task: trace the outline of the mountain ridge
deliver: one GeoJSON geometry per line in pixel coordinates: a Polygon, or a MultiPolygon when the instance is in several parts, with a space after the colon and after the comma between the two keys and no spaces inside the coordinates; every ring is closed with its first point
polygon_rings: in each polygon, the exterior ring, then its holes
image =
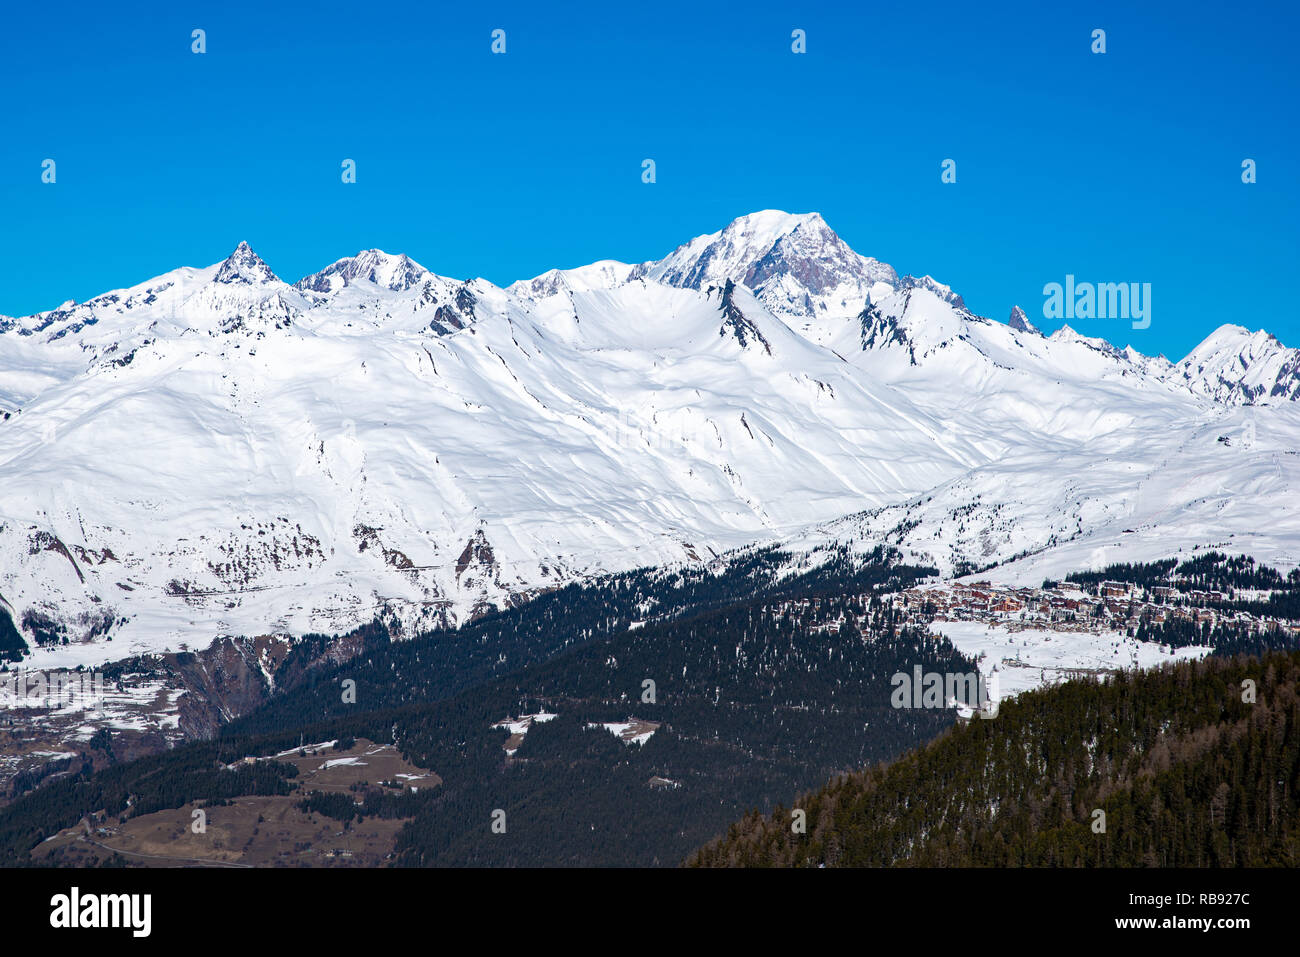
{"type": "MultiPolygon", "coordinates": [[[[836,312],[822,293],[854,284],[863,303],[855,307],[842,297],[837,310],[858,315],[867,307],[874,289],[878,298],[892,290],[927,289],[977,321],[954,290],[929,276],[900,275],[888,264],[852,251],[818,213],[791,214],[778,210],[765,210],[739,217],[718,232],[696,236],[661,259],[632,264],[609,259],[567,269],[558,268],[500,287],[505,293],[528,298],[545,297],[559,292],[614,288],[630,281],[650,279],[681,288],[698,288],[730,279],[749,288],[774,314],[786,318],[836,312]],[[780,297],[771,282],[792,280],[797,288],[782,287],[780,297]],[[810,284],[800,275],[802,269],[814,272],[810,284]]],[[[164,280],[179,274],[195,279],[203,276],[220,284],[284,285],[299,292],[316,293],[311,308],[360,279],[393,292],[405,292],[427,279],[462,287],[487,280],[458,280],[437,275],[403,253],[391,254],[372,248],[338,260],[292,283],[284,283],[246,241],[240,241],[225,260],[206,268],[182,267],[128,287],[106,291],[82,303],[69,299],[52,310],[19,317],[0,317],[0,332],[14,330],[20,335],[33,335],[86,308],[121,302],[123,292],[152,291],[164,280]]],[[[1286,347],[1272,334],[1227,322],[1216,328],[1177,363],[1189,388],[1203,387],[1206,395],[1296,399],[1300,392],[1300,350],[1286,347]],[[1285,381],[1244,386],[1230,379],[1216,378],[1217,389],[1204,387],[1189,370],[1203,370],[1217,362],[1225,368],[1237,360],[1244,378],[1255,364],[1266,360],[1285,381]],[[1249,342],[1230,341],[1234,330],[1249,342]]],[[[1017,305],[1005,324],[1019,332],[1041,333],[1017,305]]],[[[1049,337],[1084,338],[1066,324],[1049,337]]]]}
{"type": "Polygon", "coordinates": [[[1295,511],[1282,504],[1262,518],[1258,502],[1286,501],[1297,485],[1300,407],[1266,382],[1291,370],[1285,349],[1265,334],[1225,333],[1193,370],[1061,330],[1049,337],[971,314],[953,289],[852,253],[819,217],[770,210],[696,238],[653,265],[614,263],[554,271],[505,287],[440,277],[402,255],[364,249],[290,285],[280,280],[246,243],[206,269],[185,268],[60,309],[17,320],[0,333],[0,593],[39,661],[73,663],[210,641],[217,634],[338,632],[389,609],[415,628],[459,622],[569,581],[648,564],[706,560],[759,542],[794,541],[799,549],[844,533],[866,549],[893,535],[910,556],[952,574],[1030,554],[1085,565],[1090,550],[1253,536],[1252,551],[1283,565],[1298,559],[1295,511]]]}

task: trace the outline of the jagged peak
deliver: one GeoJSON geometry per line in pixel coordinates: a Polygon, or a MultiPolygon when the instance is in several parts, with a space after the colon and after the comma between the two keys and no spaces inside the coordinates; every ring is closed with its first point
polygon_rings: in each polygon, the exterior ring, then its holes
{"type": "Polygon", "coordinates": [[[918,277],[907,275],[899,280],[898,287],[903,290],[923,289],[930,292],[956,308],[966,311],[966,307],[961,296],[954,292],[950,286],[939,282],[929,275],[918,277]]]}
{"type": "Polygon", "coordinates": [[[718,334],[723,337],[731,336],[743,349],[754,343],[762,346],[766,354],[772,355],[771,344],[751,318],[745,314],[737,300],[738,285],[728,277],[722,286],[710,286],[706,291],[706,296],[711,297],[715,290],[719,292],[719,309],[723,320],[718,334]]]}
{"type": "Polygon", "coordinates": [[[1211,396],[1217,400],[1250,405],[1276,400],[1300,400],[1300,349],[1289,348],[1268,332],[1261,330],[1253,331],[1237,324],[1224,324],[1215,330],[1191,351],[1176,367],[1182,381],[1194,392],[1211,396]]]}
{"type": "Polygon", "coordinates": [[[1086,336],[1078,332],[1066,323],[1047,338],[1052,341],[1077,343],[1115,357],[1123,357],[1125,352],[1104,338],[1086,336]]]}
{"type": "Polygon", "coordinates": [[[1014,330],[1040,336],[1042,335],[1041,331],[1029,321],[1025,312],[1019,305],[1013,305],[1008,321],[1008,325],[1014,330]]]}
{"type": "Polygon", "coordinates": [[[728,278],[742,280],[745,273],[782,238],[804,226],[818,227],[831,237],[835,237],[818,213],[792,214],[779,210],[763,210],[738,217],[717,232],[701,235],[683,244],[662,260],[644,264],[645,274],[670,284],[690,288],[700,288],[710,282],[720,282],[728,278]]]}
{"type": "Polygon", "coordinates": [[[259,284],[279,281],[271,269],[252,249],[246,241],[241,241],[230,255],[219,265],[213,281],[219,283],[229,284],[234,283],[259,284]]]}
{"type": "Polygon", "coordinates": [[[892,267],[854,252],[816,212],[796,214],[770,209],[739,216],[718,232],[697,236],[657,262],[647,262],[633,270],[630,279],[646,278],[681,288],[701,289],[730,279],[751,289],[768,310],[777,315],[811,317],[838,313],[847,319],[857,314],[880,282],[894,289],[898,277],[892,267]]]}
{"type": "Polygon", "coordinates": [[[404,254],[390,254],[380,249],[374,248],[360,251],[354,256],[339,259],[322,270],[300,280],[294,286],[301,290],[327,293],[357,282],[367,282],[394,291],[403,291],[421,283],[432,275],[427,269],[404,254]]]}

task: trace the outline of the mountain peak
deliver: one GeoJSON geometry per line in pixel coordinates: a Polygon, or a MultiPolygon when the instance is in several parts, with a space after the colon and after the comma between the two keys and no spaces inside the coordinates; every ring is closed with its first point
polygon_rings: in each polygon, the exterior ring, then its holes
{"type": "Polygon", "coordinates": [[[376,248],[359,251],[356,255],[338,260],[319,272],[306,277],[294,285],[301,290],[328,293],[357,282],[367,282],[394,291],[404,291],[420,283],[431,274],[423,267],[403,254],[390,254],[376,248]]]}
{"type": "Polygon", "coordinates": [[[628,281],[637,267],[615,260],[601,260],[585,266],[568,269],[551,269],[531,279],[516,281],[506,288],[509,293],[529,298],[545,298],[563,291],[578,292],[600,289],[613,289],[628,281]]]}
{"type": "Polygon", "coordinates": [[[1253,331],[1237,324],[1224,324],[1216,329],[1179,363],[1177,367],[1185,383],[1195,392],[1211,396],[1217,400],[1252,404],[1269,399],[1300,399],[1300,350],[1287,347],[1265,330],[1253,331]]]}
{"type": "Polygon", "coordinates": [[[1281,347],[1281,343],[1264,330],[1254,331],[1238,324],[1226,323],[1218,327],[1205,338],[1184,361],[1192,361],[1193,357],[1202,358],[1229,350],[1235,353],[1265,351],[1274,347],[1281,347]]]}
{"type": "Polygon", "coordinates": [[[759,244],[769,246],[779,238],[801,228],[816,228],[829,229],[822,216],[816,212],[801,214],[794,214],[774,209],[767,209],[737,217],[722,230],[722,235],[730,234],[749,238],[759,244]]]}
{"type": "Polygon", "coordinates": [[[1008,325],[1015,330],[1041,336],[1041,331],[1028,320],[1026,314],[1022,308],[1015,304],[1011,310],[1010,316],[1008,320],[1008,325]]]}
{"type": "Polygon", "coordinates": [[[908,274],[898,281],[899,288],[908,290],[915,289],[923,289],[930,292],[948,304],[964,311],[967,310],[962,297],[953,291],[951,287],[939,282],[928,275],[917,278],[908,274]]]}
{"type": "Polygon", "coordinates": [[[768,209],[738,217],[718,232],[700,236],[679,247],[662,260],[643,264],[634,271],[631,278],[645,277],[676,287],[698,289],[732,280],[748,287],[768,309],[778,315],[812,317],[832,314],[850,318],[860,313],[875,286],[882,282],[893,289],[898,278],[892,267],[854,252],[827,224],[819,213],[794,214],[768,209]]]}
{"type": "Polygon", "coordinates": [[[254,252],[247,242],[241,241],[227,259],[221,263],[214,278],[215,282],[227,284],[237,283],[248,284],[276,283],[278,279],[267,264],[254,252]]]}
{"type": "Polygon", "coordinates": [[[702,239],[717,239],[740,255],[748,254],[756,260],[771,252],[778,245],[798,233],[805,246],[814,244],[819,250],[828,246],[843,245],[843,241],[829,226],[819,212],[796,214],[781,210],[767,209],[737,217],[719,232],[693,240],[688,246],[702,239]]]}

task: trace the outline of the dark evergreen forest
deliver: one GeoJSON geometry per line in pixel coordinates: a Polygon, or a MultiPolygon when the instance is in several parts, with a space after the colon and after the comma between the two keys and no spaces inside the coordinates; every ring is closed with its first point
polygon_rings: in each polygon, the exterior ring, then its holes
{"type": "Polygon", "coordinates": [[[1022,695],[1002,707],[996,719],[959,725],[903,759],[844,776],[792,802],[807,815],[806,833],[794,834],[790,809],[750,813],[688,860],[694,866],[1072,866],[1165,867],[1300,866],[1300,652],[1290,650],[1259,659],[1214,657],[1146,672],[1129,672],[1107,682],[1080,680],[1022,695]]]}

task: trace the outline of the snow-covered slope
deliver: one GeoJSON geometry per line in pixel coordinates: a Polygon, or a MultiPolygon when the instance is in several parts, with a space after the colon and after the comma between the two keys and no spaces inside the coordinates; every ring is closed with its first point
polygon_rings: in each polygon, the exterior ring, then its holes
{"type": "Polygon", "coordinates": [[[1283,346],[1276,338],[1264,331],[1253,332],[1241,326],[1228,324],[1217,329],[1177,366],[1174,374],[1193,391],[1220,401],[1249,404],[1300,399],[1300,350],[1283,346]]]}
{"type": "Polygon", "coordinates": [[[222,263],[162,277],[0,326],[0,600],[28,641],[74,641],[35,654],[33,665],[119,658],[136,651],[204,645],[218,635],[342,630],[385,609],[418,627],[454,621],[579,577],[642,565],[701,559],[760,540],[810,547],[838,538],[889,539],[951,571],[1031,553],[1075,558],[1090,542],[1207,543],[1250,534],[1263,559],[1294,564],[1300,537],[1294,510],[1300,405],[1256,387],[1286,364],[1274,347],[1210,341],[1179,366],[1065,331],[1052,336],[971,315],[955,292],[930,278],[914,279],[850,250],[819,217],[765,211],[684,245],[656,264],[599,263],[501,287],[440,277],[404,256],[366,250],[289,286],[243,243],[222,263]],[[1222,356],[1229,347],[1246,357],[1239,380],[1222,356]]]}
{"type": "Polygon", "coordinates": [[[567,270],[553,269],[531,280],[522,280],[508,286],[506,291],[525,299],[540,299],[561,293],[586,291],[615,288],[626,282],[635,268],[631,265],[612,260],[605,260],[585,266],[567,270]]]}

